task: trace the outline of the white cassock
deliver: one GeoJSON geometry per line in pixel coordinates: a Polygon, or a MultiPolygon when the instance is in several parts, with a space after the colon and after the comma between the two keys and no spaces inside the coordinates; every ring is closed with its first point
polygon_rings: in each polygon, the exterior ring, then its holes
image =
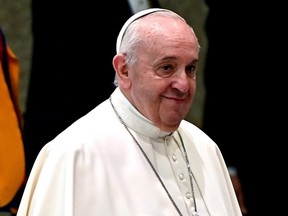
{"type": "MultiPolygon", "coordinates": [[[[168,216],[191,215],[195,207],[186,162],[177,132],[169,134],[160,130],[134,108],[117,88],[111,96],[113,105],[129,129],[130,133],[119,120],[108,99],[78,120],[43,147],[36,160],[28,180],[18,211],[17,216],[168,216]],[[157,177],[159,175],[164,187],[157,177]],[[158,173],[153,172],[152,166],[158,173]],[[143,153],[137,143],[142,147],[143,153]],[[150,160],[152,167],[148,165],[150,160]],[[132,135],[137,140],[133,140],[132,135]]],[[[193,173],[193,185],[197,208],[200,216],[242,216],[237,200],[226,166],[217,145],[197,127],[187,121],[183,120],[178,130],[182,137],[193,173]]]]}

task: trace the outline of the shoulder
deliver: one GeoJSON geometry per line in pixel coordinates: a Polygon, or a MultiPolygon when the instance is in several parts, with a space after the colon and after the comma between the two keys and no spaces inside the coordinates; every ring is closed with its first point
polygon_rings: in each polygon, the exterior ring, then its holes
{"type": "Polygon", "coordinates": [[[107,148],[107,143],[111,146],[116,145],[123,140],[126,142],[127,137],[122,135],[127,133],[125,133],[125,129],[121,123],[118,119],[110,105],[109,101],[104,101],[88,113],[82,117],[77,120],[59,134],[52,140],[48,143],[49,147],[47,147],[46,151],[53,152],[57,154],[77,154],[87,152],[93,153],[94,152],[96,153],[103,149],[107,148]]]}
{"type": "Polygon", "coordinates": [[[194,137],[194,136],[198,137],[202,139],[207,139],[212,141],[211,139],[204,131],[194,124],[186,120],[182,120],[182,121],[179,128],[180,130],[184,130],[190,134],[194,137]]]}
{"type": "Polygon", "coordinates": [[[190,154],[195,156],[196,151],[203,160],[204,161],[214,163],[217,161],[221,160],[222,156],[219,148],[217,144],[205,133],[198,127],[191,123],[187,121],[182,121],[178,130],[184,142],[187,143],[187,150],[190,151],[190,154]]]}
{"type": "Polygon", "coordinates": [[[191,140],[197,146],[212,146],[218,148],[215,142],[201,129],[192,123],[186,120],[183,120],[180,125],[178,130],[185,138],[191,140]]]}

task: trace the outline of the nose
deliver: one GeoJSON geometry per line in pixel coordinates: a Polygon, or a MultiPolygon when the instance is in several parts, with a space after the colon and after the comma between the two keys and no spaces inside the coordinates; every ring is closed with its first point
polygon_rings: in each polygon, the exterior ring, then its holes
{"type": "Polygon", "coordinates": [[[175,75],[175,79],[172,84],[172,87],[176,89],[182,93],[187,93],[189,90],[190,82],[192,81],[191,77],[190,77],[184,72],[179,72],[181,73],[176,73],[175,75]]]}

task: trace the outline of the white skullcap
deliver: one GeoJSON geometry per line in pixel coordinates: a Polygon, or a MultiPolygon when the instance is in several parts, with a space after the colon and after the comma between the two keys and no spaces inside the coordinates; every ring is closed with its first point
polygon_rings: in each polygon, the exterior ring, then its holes
{"type": "Polygon", "coordinates": [[[123,39],[124,33],[125,35],[126,30],[130,24],[139,18],[148,14],[158,11],[166,11],[173,12],[167,9],[159,8],[150,8],[148,9],[147,9],[140,11],[136,13],[132,16],[126,21],[121,29],[117,38],[116,47],[116,52],[119,53],[121,44],[123,39]]]}

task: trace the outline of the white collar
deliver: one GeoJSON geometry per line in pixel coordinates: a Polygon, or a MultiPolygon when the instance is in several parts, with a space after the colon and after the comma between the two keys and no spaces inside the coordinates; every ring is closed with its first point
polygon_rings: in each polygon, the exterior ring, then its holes
{"type": "Polygon", "coordinates": [[[152,122],[140,113],[129,101],[123,94],[119,88],[120,87],[117,87],[111,96],[111,100],[115,108],[119,115],[128,127],[135,131],[136,132],[141,134],[145,136],[156,138],[161,138],[166,137],[166,136],[171,134],[172,133],[162,131],[152,122]]]}

